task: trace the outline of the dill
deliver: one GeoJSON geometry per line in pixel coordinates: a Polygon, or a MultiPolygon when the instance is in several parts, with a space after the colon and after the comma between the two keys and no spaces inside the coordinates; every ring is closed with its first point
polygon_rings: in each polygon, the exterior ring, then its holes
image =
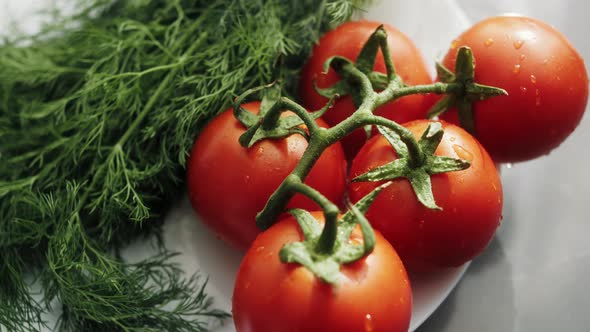
{"type": "Polygon", "coordinates": [[[171,254],[162,249],[159,255],[137,263],[126,263],[117,254],[118,250],[141,235],[158,233],[167,207],[184,192],[183,167],[195,136],[206,121],[229,105],[233,97],[246,89],[276,80],[283,81],[287,93],[293,95],[299,68],[322,31],[348,19],[364,1],[356,0],[212,0],[131,0],[127,1],[79,0],[77,13],[59,19],[34,36],[6,37],[0,51],[0,331],[34,331],[44,328],[43,314],[58,309],[62,312],[57,329],[63,331],[207,331],[209,318],[224,319],[228,314],[215,309],[205,291],[206,282],[198,276],[184,277],[181,268],[170,262],[171,254]],[[36,302],[31,295],[30,276],[43,285],[43,299],[36,302]]]}

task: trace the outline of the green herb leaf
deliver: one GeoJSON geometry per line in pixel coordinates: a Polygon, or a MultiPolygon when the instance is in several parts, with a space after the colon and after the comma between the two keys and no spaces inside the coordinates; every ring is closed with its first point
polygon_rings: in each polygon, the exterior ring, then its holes
{"type": "Polygon", "coordinates": [[[124,263],[115,253],[122,247],[143,234],[158,233],[167,207],[183,193],[183,167],[197,132],[209,119],[229,106],[237,92],[277,80],[283,82],[285,96],[295,91],[297,73],[321,32],[349,18],[359,0],[301,1],[265,0],[246,1],[216,0],[183,1],[179,0],[131,1],[90,0],[79,2],[79,11],[72,16],[60,18],[36,36],[9,36],[0,48],[0,294],[0,327],[11,331],[38,330],[42,324],[40,314],[51,310],[44,305],[59,300],[63,310],[59,327],[63,331],[206,331],[207,316],[222,318],[227,316],[212,308],[201,281],[182,277],[182,270],[169,262],[171,255],[165,254],[134,265],[124,263]],[[30,288],[24,278],[27,273],[44,281],[44,304],[37,303],[29,296],[30,288]]]}

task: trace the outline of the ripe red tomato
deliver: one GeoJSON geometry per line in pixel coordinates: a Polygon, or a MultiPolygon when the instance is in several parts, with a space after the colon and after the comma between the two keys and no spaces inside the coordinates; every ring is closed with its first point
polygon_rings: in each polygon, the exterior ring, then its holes
{"type": "MultiPolygon", "coordinates": [[[[491,158],[481,145],[469,134],[460,127],[443,122],[444,135],[441,142],[436,150],[434,155],[458,158],[470,161],[472,166],[464,170],[439,174],[431,176],[433,194],[437,204],[443,210],[434,210],[424,207],[417,199],[412,188],[407,179],[397,179],[380,193],[367,212],[366,216],[376,230],[379,230],[394,247],[408,269],[422,271],[461,265],[474,257],[483,251],[492,238],[501,220],[502,202],[502,189],[499,175],[491,158]]],[[[395,151],[383,136],[376,136],[366,143],[353,161],[351,168],[351,176],[355,177],[379,166],[389,163],[397,158],[395,151]]],[[[355,182],[350,185],[349,195],[352,201],[356,202],[380,184],[379,182],[355,182]]],[[[426,120],[417,120],[404,125],[419,138],[430,123],[426,120]]]]}
{"type": "MultiPolygon", "coordinates": [[[[250,148],[241,147],[237,139],[246,130],[233,116],[232,109],[228,109],[214,119],[202,130],[193,147],[187,169],[188,190],[191,203],[202,221],[214,230],[221,239],[243,250],[247,249],[260,231],[255,224],[255,216],[264,207],[267,200],[294,168],[309,144],[301,135],[292,135],[284,139],[259,141],[250,148]]],[[[305,183],[318,190],[333,202],[340,202],[345,191],[346,177],[346,162],[341,146],[337,143],[326,149],[311,171],[305,183]]],[[[305,196],[296,194],[288,204],[289,208],[317,209],[317,205],[305,196]]],[[[260,105],[259,101],[242,105],[249,111],[258,113],[260,105]]],[[[324,121],[318,120],[319,126],[327,126],[324,121]]]]}
{"type": "MultiPolygon", "coordinates": [[[[318,109],[324,106],[328,100],[317,93],[313,85],[314,80],[319,88],[328,88],[340,80],[337,74],[332,69],[326,74],[322,74],[325,61],[332,56],[342,56],[354,61],[365,43],[380,24],[376,22],[362,21],[354,21],[345,23],[324,35],[314,49],[311,57],[303,69],[300,84],[300,94],[305,106],[311,109],[318,109]]],[[[397,74],[409,85],[430,84],[432,80],[420,52],[407,36],[392,26],[384,25],[386,31],[388,35],[388,42],[397,74]]],[[[431,104],[431,100],[421,95],[411,95],[385,105],[376,110],[376,114],[401,123],[416,119],[425,118],[426,113],[431,104]]],[[[355,107],[349,95],[338,100],[333,107],[323,117],[329,125],[333,126],[342,121],[354,112],[355,107]]],[[[349,135],[342,141],[347,157],[351,160],[366,140],[366,136],[363,130],[357,130],[349,135]]],[[[381,52],[379,52],[374,67],[374,71],[386,73],[385,63],[381,52]]]]}
{"type": "MultiPolygon", "coordinates": [[[[258,237],[246,254],[239,269],[233,295],[233,317],[237,332],[270,332],[285,331],[298,332],[321,331],[356,332],[361,331],[384,332],[407,332],[411,318],[412,296],[409,280],[405,269],[392,247],[380,234],[376,231],[376,245],[372,253],[356,262],[342,266],[341,271],[345,277],[335,285],[330,285],[321,281],[306,268],[297,264],[285,264],[280,261],[278,254],[282,246],[286,243],[303,240],[303,235],[294,217],[288,217],[274,225],[258,237]]],[[[362,242],[362,235],[358,226],[351,236],[351,241],[362,242]]],[[[315,218],[323,223],[323,213],[313,212],[315,218]]]]}
{"type": "MultiPolygon", "coordinates": [[[[500,16],[486,19],[474,25],[453,41],[443,63],[448,69],[453,69],[458,47],[469,46],[472,50],[476,61],[475,74],[475,82],[504,88],[510,95],[491,98],[474,104],[475,135],[496,162],[516,162],[532,159],[548,153],[566,139],[580,122],[586,106],[588,94],[588,78],[583,59],[566,38],[559,31],[545,23],[531,18],[515,16],[500,16]]],[[[454,123],[458,123],[456,111],[444,113],[441,118],[454,123]]]]}

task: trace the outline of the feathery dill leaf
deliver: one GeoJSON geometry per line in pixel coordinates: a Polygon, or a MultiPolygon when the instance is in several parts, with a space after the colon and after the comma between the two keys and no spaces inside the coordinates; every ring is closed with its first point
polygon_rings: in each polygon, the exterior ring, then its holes
{"type": "Polygon", "coordinates": [[[62,331],[206,331],[209,317],[223,319],[228,315],[214,309],[205,291],[205,283],[197,277],[183,278],[181,269],[170,261],[170,254],[163,251],[160,255],[135,264],[126,263],[113,253],[140,235],[159,230],[166,207],[183,193],[183,167],[195,136],[204,123],[229,105],[233,97],[246,89],[278,79],[283,81],[287,93],[293,94],[298,71],[321,31],[347,20],[363,1],[359,0],[151,0],[79,0],[78,13],[59,19],[34,36],[7,37],[0,49],[0,280],[0,327],[11,331],[38,330],[43,326],[41,315],[52,310],[57,298],[62,314],[58,327],[62,331]],[[41,279],[44,291],[44,299],[40,304],[30,296],[28,274],[41,279]]]}

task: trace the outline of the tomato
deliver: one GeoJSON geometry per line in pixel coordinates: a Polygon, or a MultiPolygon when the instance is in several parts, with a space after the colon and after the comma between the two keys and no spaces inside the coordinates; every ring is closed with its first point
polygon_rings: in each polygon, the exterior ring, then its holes
{"type": "MultiPolygon", "coordinates": [[[[222,240],[244,250],[252,243],[259,231],[255,224],[255,216],[264,207],[267,200],[294,168],[309,144],[301,135],[292,135],[284,139],[259,141],[249,149],[239,145],[238,138],[246,130],[233,116],[232,109],[228,109],[210,122],[202,131],[193,146],[187,169],[188,192],[191,203],[202,221],[214,230],[222,240]]],[[[345,191],[346,171],[346,162],[341,146],[337,143],[327,148],[309,173],[306,183],[319,191],[333,202],[340,202],[345,191]]],[[[303,195],[296,195],[288,204],[289,208],[316,208],[315,203],[303,195]]],[[[243,105],[248,111],[257,113],[260,106],[259,101],[243,105]]],[[[327,126],[323,121],[318,120],[319,126],[327,126]]]]}
{"type": "MultiPolygon", "coordinates": [[[[412,296],[409,280],[405,269],[396,253],[388,242],[377,231],[374,252],[355,262],[341,267],[344,277],[335,285],[330,285],[321,281],[306,268],[297,264],[285,264],[280,261],[278,254],[283,244],[303,240],[303,235],[293,216],[280,221],[259,236],[245,255],[238,273],[233,295],[233,317],[237,332],[271,332],[284,331],[299,332],[322,331],[355,332],[361,331],[384,332],[407,332],[411,318],[412,296]]],[[[351,241],[362,242],[362,235],[358,226],[351,236],[351,241]]],[[[315,218],[323,223],[323,214],[319,212],[311,212],[315,218]]]]}
{"type": "MultiPolygon", "coordinates": [[[[340,80],[338,75],[332,69],[326,74],[322,74],[325,61],[329,58],[337,55],[342,56],[354,61],[367,40],[380,24],[376,22],[362,21],[354,21],[345,23],[324,35],[314,49],[311,57],[303,68],[300,83],[300,95],[305,106],[311,109],[318,109],[324,106],[328,100],[317,93],[314,88],[313,81],[321,88],[328,88],[340,80]]],[[[383,25],[388,35],[388,42],[396,70],[406,84],[412,85],[432,83],[432,79],[419,51],[410,39],[404,34],[392,26],[383,25]]],[[[396,100],[381,107],[374,113],[401,123],[420,118],[424,118],[430,105],[430,100],[421,95],[412,95],[396,100]]],[[[324,118],[329,125],[333,126],[342,121],[352,114],[356,108],[350,96],[346,96],[336,101],[335,106],[325,114],[324,118]]],[[[366,140],[366,135],[363,130],[357,130],[345,138],[342,142],[348,158],[352,159],[366,140]]],[[[374,71],[386,73],[385,62],[380,51],[375,62],[374,71]]]]}
{"type": "MultiPolygon", "coordinates": [[[[404,178],[397,179],[380,193],[365,215],[375,229],[380,231],[394,247],[409,270],[424,271],[461,265],[474,257],[483,251],[492,238],[501,220],[502,202],[502,187],[498,173],[492,160],[486,151],[473,137],[460,127],[443,122],[444,135],[441,142],[435,151],[435,155],[459,158],[470,161],[471,166],[465,170],[431,175],[433,197],[442,210],[433,210],[425,207],[418,201],[408,180],[404,178]]],[[[366,143],[353,161],[351,168],[351,176],[355,177],[398,158],[395,151],[383,136],[376,136],[366,143]]],[[[350,185],[349,196],[354,203],[380,184],[379,182],[354,182],[350,185]]],[[[419,138],[430,123],[426,120],[417,120],[404,125],[419,138]]]]}
{"type": "MultiPolygon", "coordinates": [[[[586,106],[588,95],[588,78],[583,59],[566,38],[552,26],[531,18],[515,16],[500,16],[486,19],[474,25],[453,41],[443,63],[448,69],[453,69],[458,47],[468,46],[472,49],[475,59],[475,82],[504,88],[510,95],[495,97],[475,103],[473,108],[476,136],[497,162],[516,162],[532,159],[548,153],[562,143],[579,124],[586,106]]],[[[453,111],[443,114],[441,118],[458,124],[457,112],[453,111]]]]}

